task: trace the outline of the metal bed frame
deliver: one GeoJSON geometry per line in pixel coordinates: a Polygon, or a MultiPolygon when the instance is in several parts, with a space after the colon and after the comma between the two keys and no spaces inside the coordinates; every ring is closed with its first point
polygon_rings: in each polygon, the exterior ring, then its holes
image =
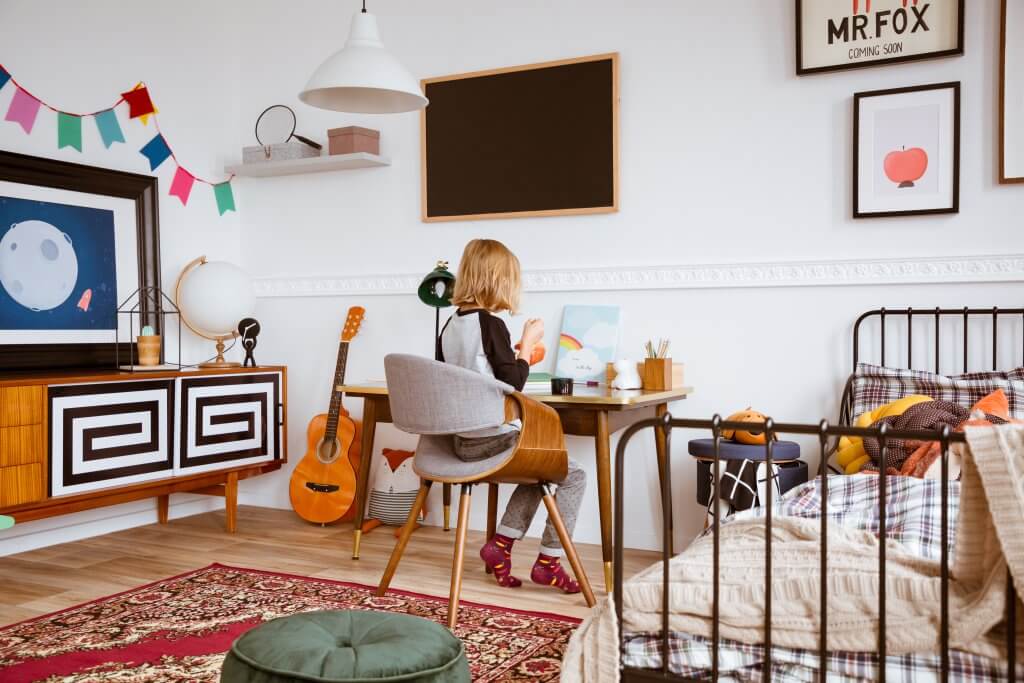
{"type": "MultiPolygon", "coordinates": [[[[766,436],[765,461],[769,474],[773,468],[773,436],[782,434],[818,436],[820,451],[818,481],[827,483],[830,440],[843,436],[878,439],[882,461],[886,461],[888,441],[895,439],[938,441],[941,449],[941,574],[940,637],[941,681],[949,681],[949,643],[949,449],[952,444],[965,443],[965,436],[946,427],[940,430],[894,430],[885,425],[868,428],[852,427],[852,375],[845,388],[841,405],[841,424],[831,425],[824,419],[818,425],[778,423],[768,418],[763,426],[766,436]]],[[[714,443],[714,499],[720,498],[721,470],[720,444],[723,429],[750,429],[750,423],[724,421],[718,414],[710,419],[681,419],[666,415],[637,422],[626,429],[617,447],[615,465],[614,536],[614,602],[620,637],[620,663],[625,647],[622,624],[624,481],[626,448],[634,435],[649,428],[661,433],[669,450],[673,429],[710,430],[714,443]]],[[[885,364],[886,317],[903,316],[907,321],[907,365],[913,367],[913,317],[926,316],[934,318],[935,371],[939,371],[942,318],[952,316],[963,317],[963,368],[966,373],[969,360],[969,323],[974,316],[991,317],[993,370],[998,358],[998,322],[1004,316],[1024,317],[1024,308],[1008,309],[879,309],[866,312],[857,319],[853,331],[853,370],[860,359],[861,323],[876,316],[880,319],[881,363],[885,364]]],[[[669,561],[672,555],[672,467],[667,460],[660,481],[662,525],[661,669],[645,669],[619,666],[623,681],[683,681],[694,680],[670,672],[669,587],[669,561]]],[[[885,466],[879,469],[879,548],[878,645],[877,652],[879,681],[886,681],[886,515],[887,475],[885,466]]],[[[765,593],[763,682],[772,681],[771,596],[773,486],[765,486],[765,593]]],[[[818,679],[824,683],[828,674],[828,604],[827,583],[828,514],[820,515],[821,542],[820,563],[821,581],[818,679]]],[[[713,536],[712,668],[711,681],[719,679],[720,621],[719,614],[720,518],[715,514],[710,531],[713,536]]],[[[1006,608],[1007,658],[1007,679],[1016,682],[1016,593],[1008,571],[1006,608]]],[[[827,509],[829,486],[821,486],[821,507],[827,509]]]]}

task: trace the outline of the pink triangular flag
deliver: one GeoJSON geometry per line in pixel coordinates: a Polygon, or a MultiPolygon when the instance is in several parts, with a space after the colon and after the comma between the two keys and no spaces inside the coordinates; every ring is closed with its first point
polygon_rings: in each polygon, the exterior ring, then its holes
{"type": "Polygon", "coordinates": [[[192,188],[194,183],[194,177],[182,167],[178,167],[172,182],[169,195],[179,197],[183,204],[186,205],[192,188]]]}
{"type": "Polygon", "coordinates": [[[19,123],[27,134],[31,132],[40,107],[40,101],[36,99],[22,89],[18,88],[15,92],[5,118],[8,121],[19,123]]]}

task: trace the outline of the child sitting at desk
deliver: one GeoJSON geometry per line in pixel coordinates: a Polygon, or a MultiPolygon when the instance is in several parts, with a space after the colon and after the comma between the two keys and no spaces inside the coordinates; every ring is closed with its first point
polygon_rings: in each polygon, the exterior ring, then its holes
{"type": "MultiPolygon", "coordinates": [[[[458,309],[443,327],[437,350],[437,359],[491,376],[522,391],[529,373],[529,362],[533,349],[544,338],[543,322],[539,319],[526,320],[517,352],[513,347],[506,323],[494,314],[506,311],[514,314],[518,309],[521,287],[520,265],[516,256],[499,241],[478,239],[467,244],[460,262],[452,302],[458,309]]],[[[524,536],[542,500],[540,485],[518,485],[510,499],[496,533],[481,549],[480,556],[492,571],[501,586],[518,587],[522,582],[511,573],[511,553],[514,542],[524,536]]],[[[559,560],[564,553],[556,531],[549,518],[542,539],[539,554],[530,574],[535,583],[557,587],[567,593],[579,593],[579,585],[561,566],[559,560]]],[[[454,435],[456,455],[466,460],[486,458],[511,448],[517,441],[520,424],[516,421],[496,428],[454,435]]],[[[566,478],[557,484],[555,499],[569,534],[573,532],[586,484],[586,474],[571,458],[566,478]]]]}

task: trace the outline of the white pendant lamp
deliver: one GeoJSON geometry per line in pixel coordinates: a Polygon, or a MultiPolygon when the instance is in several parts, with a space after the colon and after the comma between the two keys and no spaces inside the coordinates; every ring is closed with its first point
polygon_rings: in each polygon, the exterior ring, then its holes
{"type": "Polygon", "coordinates": [[[362,11],[354,15],[347,43],[318,67],[299,96],[300,101],[315,107],[340,112],[375,114],[408,112],[424,108],[428,103],[417,80],[385,49],[380,39],[375,16],[366,12],[364,0],[362,11]]]}

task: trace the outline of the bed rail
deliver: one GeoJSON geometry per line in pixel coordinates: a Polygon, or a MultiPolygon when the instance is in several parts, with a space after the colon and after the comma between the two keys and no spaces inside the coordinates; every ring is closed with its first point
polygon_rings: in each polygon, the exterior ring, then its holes
{"type": "MultiPolygon", "coordinates": [[[[830,439],[846,436],[878,439],[882,461],[887,462],[887,443],[895,438],[939,442],[941,451],[941,563],[940,648],[942,681],[949,678],[949,510],[949,451],[951,445],[965,442],[964,434],[945,427],[941,430],[893,430],[888,425],[866,428],[830,424],[823,419],[818,425],[777,423],[769,419],[762,425],[766,435],[765,460],[769,476],[773,476],[773,437],[782,434],[817,436],[821,452],[819,471],[822,510],[828,510],[827,457],[830,439]]],[[[719,500],[721,488],[721,469],[720,445],[723,429],[751,429],[751,423],[724,421],[718,414],[710,419],[680,419],[667,414],[661,417],[642,420],[627,428],[617,446],[615,465],[614,532],[614,602],[620,637],[620,662],[626,641],[622,638],[623,538],[626,449],[634,435],[649,428],[662,433],[668,449],[674,429],[710,430],[714,443],[713,471],[715,500],[719,500]]],[[[691,680],[674,674],[670,671],[669,582],[672,472],[667,462],[661,479],[662,541],[662,594],[661,669],[657,671],[622,667],[623,681],[656,680],[691,680]]],[[[886,681],[886,527],[887,471],[881,466],[878,473],[880,488],[879,496],[880,538],[878,563],[880,579],[878,605],[878,669],[880,681],[886,681]]],[[[771,602],[771,561],[773,486],[767,485],[765,501],[765,573],[764,658],[763,681],[772,681],[771,602]]],[[[828,570],[828,514],[821,514],[821,596],[820,600],[821,626],[818,640],[819,680],[825,682],[828,672],[827,632],[829,607],[826,580],[828,570]]],[[[719,679],[720,621],[719,617],[720,515],[714,515],[711,530],[713,537],[712,669],[711,679],[719,679]]],[[[1016,681],[1016,654],[1015,649],[1016,595],[1008,572],[1007,618],[1007,680],[1016,681]]]]}

